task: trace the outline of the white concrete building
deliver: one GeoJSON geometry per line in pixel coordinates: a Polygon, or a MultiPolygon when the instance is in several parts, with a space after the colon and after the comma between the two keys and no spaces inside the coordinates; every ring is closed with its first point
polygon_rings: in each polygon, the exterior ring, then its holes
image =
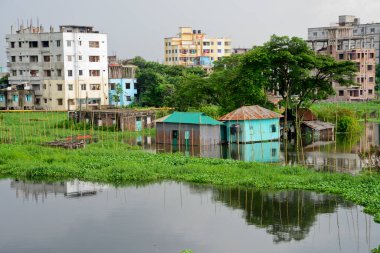
{"type": "Polygon", "coordinates": [[[60,26],[59,32],[54,32],[52,26],[48,32],[44,32],[43,27],[29,27],[25,28],[21,26],[19,30],[13,33],[6,35],[7,49],[8,67],[10,75],[9,80],[11,84],[20,84],[24,83],[31,85],[35,93],[35,99],[34,104],[35,109],[60,110],[73,110],[81,108],[88,109],[95,106],[108,105],[108,75],[107,34],[102,34],[93,30],[93,27],[85,26],[60,26]]]}

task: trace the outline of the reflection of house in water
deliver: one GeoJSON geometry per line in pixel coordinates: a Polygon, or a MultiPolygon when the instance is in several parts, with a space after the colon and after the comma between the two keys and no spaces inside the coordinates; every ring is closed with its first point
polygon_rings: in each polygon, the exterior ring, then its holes
{"type": "Polygon", "coordinates": [[[334,125],[328,122],[324,122],[316,120],[312,121],[303,121],[301,125],[301,131],[302,135],[306,137],[306,142],[325,141],[332,141],[335,139],[334,136],[334,125]]]}
{"type": "Polygon", "coordinates": [[[156,153],[173,153],[177,152],[185,154],[187,156],[201,157],[216,158],[221,158],[222,156],[221,151],[222,153],[221,147],[223,146],[219,145],[173,145],[158,143],[156,143],[156,153]]]}
{"type": "Polygon", "coordinates": [[[233,159],[254,162],[280,162],[280,142],[275,141],[273,142],[265,142],[245,144],[232,144],[223,147],[223,158],[229,158],[233,159]]]}
{"type": "Polygon", "coordinates": [[[108,187],[98,184],[79,181],[80,180],[75,180],[66,182],[48,183],[37,183],[15,180],[11,181],[11,182],[11,188],[16,190],[17,197],[21,197],[25,199],[33,198],[37,201],[41,197],[42,200],[46,199],[48,194],[51,193],[55,195],[60,195],[62,194],[67,197],[78,197],[83,196],[94,195],[98,192],[108,187]]]}

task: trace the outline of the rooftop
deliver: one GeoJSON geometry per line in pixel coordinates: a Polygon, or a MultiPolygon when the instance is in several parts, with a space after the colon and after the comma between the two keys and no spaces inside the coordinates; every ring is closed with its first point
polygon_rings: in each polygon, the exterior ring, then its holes
{"type": "Polygon", "coordinates": [[[222,123],[208,116],[201,112],[173,112],[173,113],[164,117],[158,119],[154,122],[158,123],[162,122],[163,123],[170,123],[187,124],[208,125],[222,125],[222,123]]]}
{"type": "Polygon", "coordinates": [[[224,121],[243,120],[266,119],[279,118],[283,117],[282,115],[257,105],[253,105],[255,106],[243,106],[219,118],[220,121],[224,121]]]}

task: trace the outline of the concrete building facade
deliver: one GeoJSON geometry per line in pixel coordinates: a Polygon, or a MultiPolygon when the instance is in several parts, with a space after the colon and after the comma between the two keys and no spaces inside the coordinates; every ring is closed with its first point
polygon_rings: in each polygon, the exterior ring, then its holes
{"type": "Polygon", "coordinates": [[[330,26],[321,27],[313,28],[308,28],[308,41],[312,41],[312,45],[315,50],[319,50],[327,45],[329,38],[329,30],[335,27],[339,27],[341,29],[345,28],[351,32],[345,34],[343,37],[339,38],[338,44],[339,50],[347,50],[357,48],[374,48],[376,51],[376,63],[379,63],[380,55],[380,23],[371,23],[361,24],[360,19],[354,16],[350,15],[343,15],[339,17],[339,22],[330,26]]]}
{"type": "Polygon", "coordinates": [[[127,106],[131,104],[135,101],[135,97],[137,94],[137,85],[136,72],[137,66],[131,65],[124,65],[117,63],[109,63],[109,105],[118,106],[127,106]],[[118,85],[121,89],[121,93],[117,94],[118,85]]]}
{"type": "Polygon", "coordinates": [[[232,51],[231,39],[223,37],[219,38],[207,38],[207,35],[200,30],[195,30],[191,27],[180,27],[178,36],[166,38],[164,39],[165,45],[165,54],[164,63],[168,65],[196,66],[200,66],[206,68],[212,67],[212,63],[217,60],[219,60],[223,57],[231,55],[232,51]]]}
{"type": "Polygon", "coordinates": [[[97,107],[108,104],[108,74],[107,69],[108,65],[107,52],[107,35],[93,30],[93,27],[87,26],[73,26],[60,26],[58,33],[51,26],[49,31],[45,32],[42,26],[38,27],[29,27],[25,28],[21,26],[16,32],[6,35],[7,49],[8,67],[10,75],[9,80],[10,85],[15,85],[26,84],[32,87],[35,94],[33,109],[61,110],[73,110],[85,107],[97,107]]]}
{"type": "Polygon", "coordinates": [[[376,61],[378,61],[380,44],[379,40],[380,34],[380,24],[374,24],[370,24],[360,25],[360,20],[352,16],[339,16],[339,24],[328,27],[314,28],[309,28],[308,41],[313,50],[321,54],[329,55],[338,60],[346,60],[355,62],[357,66],[356,80],[356,84],[348,87],[333,83],[333,86],[336,92],[335,96],[330,98],[330,100],[341,101],[361,101],[375,99],[375,84],[376,78],[375,74],[376,66],[376,61]],[[358,34],[358,30],[363,31],[358,34]]]}

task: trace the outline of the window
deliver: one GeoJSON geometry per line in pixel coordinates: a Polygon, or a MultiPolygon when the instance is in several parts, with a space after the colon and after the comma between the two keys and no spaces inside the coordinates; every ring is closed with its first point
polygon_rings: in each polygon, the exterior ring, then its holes
{"type": "Polygon", "coordinates": [[[63,105],[63,99],[57,99],[57,104],[59,105],[63,105]]]}
{"type": "Polygon", "coordinates": [[[110,90],[115,90],[115,85],[116,87],[115,83],[111,83],[109,84],[110,90]]]}
{"type": "Polygon", "coordinates": [[[374,82],[374,77],[369,77],[369,82],[374,82]]]}
{"type": "Polygon", "coordinates": [[[51,70],[44,70],[44,76],[47,77],[51,77],[51,70]]]}
{"type": "Polygon", "coordinates": [[[79,70],[79,76],[82,76],[83,74],[83,70],[79,70]]]}
{"type": "Polygon", "coordinates": [[[373,65],[367,65],[367,70],[370,71],[373,69],[373,65]]]}
{"type": "Polygon", "coordinates": [[[317,36],[317,32],[313,32],[313,36],[317,36]]]}
{"type": "Polygon", "coordinates": [[[90,84],[90,90],[100,90],[100,84],[90,84]]]}
{"type": "Polygon", "coordinates": [[[23,70],[19,70],[19,75],[23,75],[23,70]]]}
{"type": "Polygon", "coordinates": [[[5,100],[5,96],[2,94],[0,94],[0,102],[4,102],[5,100]]]}
{"type": "Polygon", "coordinates": [[[71,91],[73,90],[73,84],[68,84],[68,90],[71,91]]]}
{"type": "Polygon", "coordinates": [[[132,101],[131,98],[131,96],[126,96],[126,101],[132,101]]]}
{"type": "Polygon", "coordinates": [[[82,46],[82,41],[79,40],[78,43],[79,41],[79,46],[82,46]]]}
{"type": "Polygon", "coordinates": [[[373,90],[371,89],[368,90],[369,95],[372,95],[373,94],[373,90]]]}
{"type": "Polygon", "coordinates": [[[15,48],[15,42],[10,42],[10,46],[11,48],[15,48]]]}
{"type": "Polygon", "coordinates": [[[42,47],[47,48],[45,47],[49,47],[49,41],[41,41],[42,47]]]}
{"type": "Polygon", "coordinates": [[[56,40],[56,46],[59,47],[61,46],[61,41],[60,40],[56,40]]]}
{"type": "Polygon", "coordinates": [[[68,70],[68,76],[71,77],[72,75],[73,70],[72,72],[72,70],[68,70]]]}
{"type": "Polygon", "coordinates": [[[44,99],[44,103],[46,104],[47,103],[47,99],[44,99]]]}
{"type": "Polygon", "coordinates": [[[78,58],[79,61],[82,61],[82,55],[79,55],[78,58]]]}
{"type": "Polygon", "coordinates": [[[344,90],[339,90],[339,96],[344,96],[344,90]]]}
{"type": "Polygon", "coordinates": [[[99,62],[100,61],[100,57],[98,56],[89,56],[89,62],[99,62]]]}
{"type": "Polygon", "coordinates": [[[32,84],[32,89],[36,91],[39,91],[40,89],[40,84],[32,84]]]}
{"type": "Polygon", "coordinates": [[[126,89],[130,89],[130,85],[131,87],[130,83],[125,83],[125,87],[126,89]]]}
{"type": "Polygon", "coordinates": [[[99,48],[99,41],[89,41],[89,47],[92,48],[99,48]]]}
{"type": "Polygon", "coordinates": [[[223,42],[219,41],[217,43],[218,46],[222,45],[222,43],[223,42]]]}
{"type": "Polygon", "coordinates": [[[25,94],[25,99],[27,102],[31,102],[32,100],[32,95],[28,94],[26,96],[25,94]]]}
{"type": "Polygon", "coordinates": [[[374,57],[374,53],[371,53],[369,54],[371,59],[375,58],[374,57]]]}
{"type": "Polygon", "coordinates": [[[375,33],[375,28],[370,28],[370,33],[375,33]]]}
{"type": "Polygon", "coordinates": [[[63,85],[61,84],[57,84],[57,89],[58,91],[62,91],[63,89],[63,85]]]}
{"type": "Polygon", "coordinates": [[[50,56],[46,55],[44,56],[43,57],[44,62],[50,62],[50,56]]]}
{"type": "Polygon", "coordinates": [[[271,132],[273,133],[277,131],[276,128],[276,126],[277,125],[273,124],[269,127],[271,127],[271,132]]]}
{"type": "Polygon", "coordinates": [[[218,49],[218,53],[222,53],[222,49],[218,49]]]}
{"type": "Polygon", "coordinates": [[[71,47],[71,40],[67,40],[66,43],[67,47],[71,47]]]}
{"type": "Polygon", "coordinates": [[[30,57],[30,62],[38,62],[38,56],[30,56],[29,59],[30,57]]]}
{"type": "Polygon", "coordinates": [[[19,56],[19,61],[22,62],[22,56],[19,56]]]}
{"type": "Polygon", "coordinates": [[[30,70],[30,76],[33,77],[39,77],[39,70],[30,70]]]}
{"type": "Polygon", "coordinates": [[[17,70],[12,70],[12,76],[17,76],[17,70]]]}
{"type": "Polygon", "coordinates": [[[38,41],[29,41],[29,48],[37,48],[38,46],[38,41]]]}
{"type": "Polygon", "coordinates": [[[60,77],[62,76],[62,70],[61,69],[57,69],[57,76],[60,77]]]}
{"type": "Polygon", "coordinates": [[[67,59],[70,63],[72,61],[72,57],[73,56],[69,55],[68,54],[67,59]]]}
{"type": "Polygon", "coordinates": [[[344,59],[344,54],[342,53],[340,54],[339,55],[339,59],[342,60],[344,59]]]}
{"type": "Polygon", "coordinates": [[[100,70],[89,70],[89,76],[100,76],[100,70]]]}
{"type": "Polygon", "coordinates": [[[12,98],[13,103],[14,102],[18,102],[18,95],[13,95],[12,98]]]}
{"type": "Polygon", "coordinates": [[[61,61],[61,55],[56,55],[57,62],[61,61]]]}
{"type": "Polygon", "coordinates": [[[12,62],[16,62],[16,56],[11,56],[11,60],[12,62]]]}
{"type": "Polygon", "coordinates": [[[86,84],[81,84],[81,90],[86,90],[86,84]]]}
{"type": "Polygon", "coordinates": [[[277,149],[276,148],[272,148],[271,151],[272,158],[273,156],[274,158],[277,154],[277,149]]]}

